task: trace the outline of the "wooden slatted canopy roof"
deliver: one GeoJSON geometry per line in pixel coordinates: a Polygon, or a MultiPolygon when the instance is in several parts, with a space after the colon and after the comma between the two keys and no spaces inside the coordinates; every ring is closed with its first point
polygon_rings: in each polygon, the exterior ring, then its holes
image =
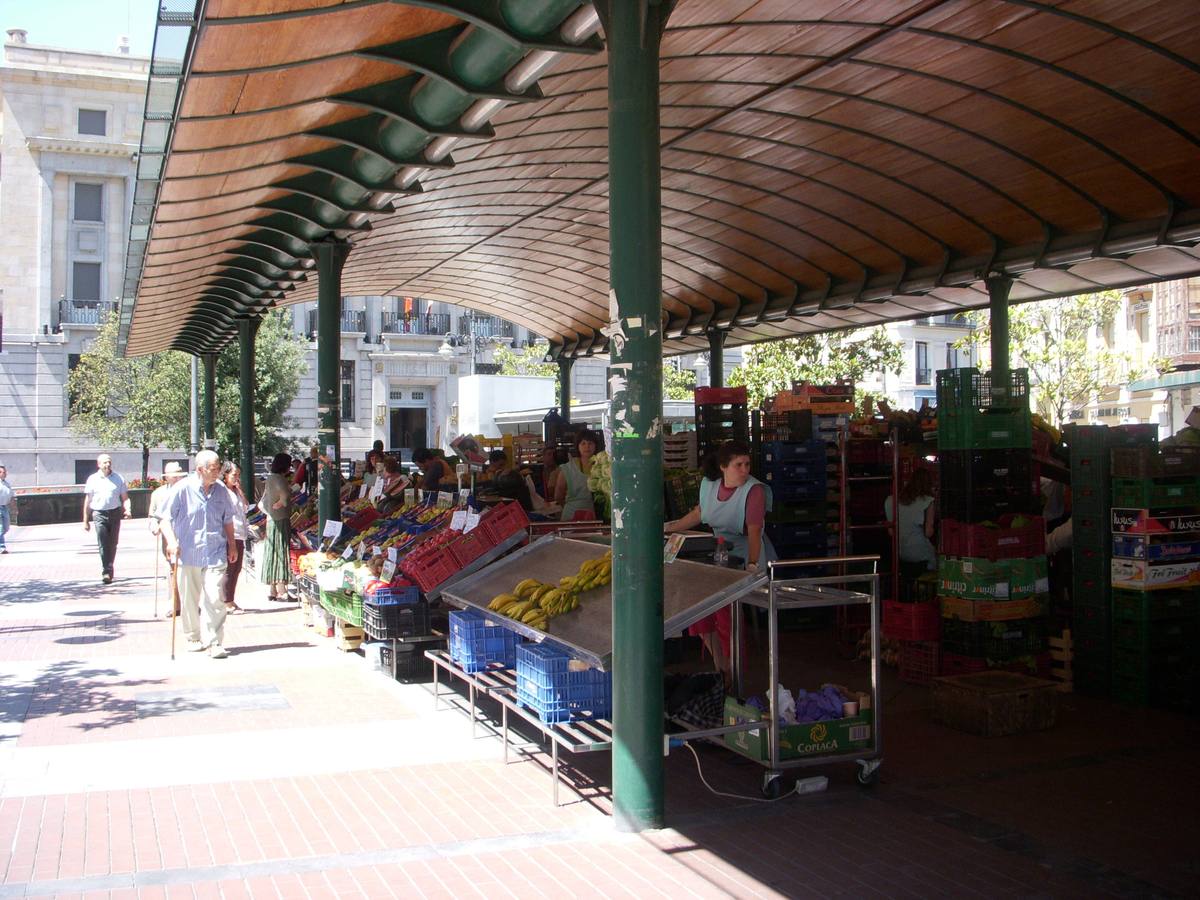
{"type": "MultiPolygon", "coordinates": [[[[718,327],[737,343],[970,309],[988,302],[981,278],[992,272],[1013,276],[1013,302],[1200,274],[1200,23],[1192,0],[678,0],[662,43],[663,300],[666,353],[708,347],[704,331],[718,327]]],[[[603,353],[608,315],[607,74],[594,10],[573,0],[438,3],[365,0],[210,0],[176,18],[188,36],[175,74],[166,61],[152,77],[122,310],[122,336],[131,355],[171,348],[208,353],[232,339],[241,316],[317,296],[307,244],[331,235],[354,242],[343,276],[344,295],[419,295],[495,314],[549,337],[557,354],[603,353]]]]}

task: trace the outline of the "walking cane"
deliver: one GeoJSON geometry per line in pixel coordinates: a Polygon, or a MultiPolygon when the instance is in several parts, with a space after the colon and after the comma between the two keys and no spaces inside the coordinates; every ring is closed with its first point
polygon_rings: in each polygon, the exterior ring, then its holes
{"type": "Polygon", "coordinates": [[[156,620],[157,618],[159,582],[159,560],[160,548],[157,541],[154,554],[155,560],[154,585],[154,611],[153,615],[156,620]]]}
{"type": "Polygon", "coordinates": [[[170,601],[172,613],[171,620],[172,624],[171,631],[171,660],[175,660],[176,621],[178,618],[176,611],[179,605],[178,592],[178,587],[176,573],[176,564],[174,560],[170,560],[170,601]]]}

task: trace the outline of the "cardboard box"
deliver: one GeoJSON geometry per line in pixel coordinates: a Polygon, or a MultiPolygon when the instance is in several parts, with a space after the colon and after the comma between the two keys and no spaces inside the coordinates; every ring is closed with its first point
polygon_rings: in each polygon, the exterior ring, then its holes
{"type": "Polygon", "coordinates": [[[1160,535],[1116,534],[1112,536],[1112,557],[1142,559],[1153,561],[1188,561],[1200,557],[1200,534],[1194,533],[1160,535]]]}
{"type": "Polygon", "coordinates": [[[1190,588],[1200,586],[1200,561],[1180,562],[1167,561],[1162,563],[1145,560],[1113,558],[1111,565],[1111,582],[1113,587],[1137,590],[1160,590],[1190,588]]]}
{"type": "Polygon", "coordinates": [[[939,593],[969,600],[1024,600],[1049,591],[1047,561],[1045,556],[1028,559],[992,559],[942,556],[939,562],[938,587],[939,593]]]}
{"type": "MultiPolygon", "coordinates": [[[[835,720],[783,726],[780,731],[780,759],[839,754],[861,753],[874,747],[872,710],[860,706],[869,697],[861,693],[859,715],[835,720]]],[[[741,704],[734,698],[730,697],[725,700],[724,715],[725,724],[730,725],[759,720],[763,720],[763,727],[748,731],[730,733],[725,736],[725,743],[736,751],[757,760],[769,760],[769,737],[764,714],[755,708],[741,704]]]]}
{"type": "Polygon", "coordinates": [[[1056,682],[1014,673],[993,670],[984,672],[933,679],[931,691],[934,721],[962,731],[988,737],[1044,730],[1053,727],[1056,721],[1058,691],[1056,682]]]}
{"type": "Polygon", "coordinates": [[[1114,507],[1110,513],[1111,529],[1114,533],[1141,534],[1151,534],[1182,533],[1200,531],[1200,512],[1193,509],[1174,511],[1168,509],[1152,510],[1114,507]]]}
{"type": "Polygon", "coordinates": [[[1048,605],[1045,595],[1038,595],[1017,600],[972,600],[944,595],[938,598],[941,605],[941,617],[947,619],[957,619],[969,622],[994,622],[1036,618],[1046,614],[1048,605]]]}

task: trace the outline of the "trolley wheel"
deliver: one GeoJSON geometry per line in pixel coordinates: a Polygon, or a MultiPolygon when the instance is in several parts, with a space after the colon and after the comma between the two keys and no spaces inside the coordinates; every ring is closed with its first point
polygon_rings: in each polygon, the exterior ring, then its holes
{"type": "Polygon", "coordinates": [[[764,796],[769,799],[777,799],[782,795],[783,782],[781,773],[773,772],[764,773],[761,789],[764,796]]]}
{"type": "Polygon", "coordinates": [[[879,770],[882,764],[882,760],[856,760],[859,766],[859,770],[856,774],[856,779],[859,785],[866,787],[870,787],[877,783],[879,770]]]}

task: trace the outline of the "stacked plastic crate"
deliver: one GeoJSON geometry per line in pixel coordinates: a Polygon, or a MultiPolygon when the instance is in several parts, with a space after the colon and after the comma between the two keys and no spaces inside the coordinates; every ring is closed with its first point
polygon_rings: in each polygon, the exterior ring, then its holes
{"type": "Polygon", "coordinates": [[[718,449],[725,441],[736,440],[748,444],[750,439],[748,404],[748,395],[745,387],[718,388],[701,386],[694,391],[697,449],[701,460],[709,452],[718,449]]]}
{"type": "Polygon", "coordinates": [[[836,549],[837,533],[830,528],[828,490],[831,445],[816,439],[807,441],[769,441],[761,444],[758,469],[760,479],[772,489],[772,509],[766,531],[780,558],[791,559],[822,557],[829,555],[831,538],[836,549]]]}
{"type": "Polygon", "coordinates": [[[1198,706],[1195,646],[1197,635],[1197,597],[1200,592],[1200,450],[1191,447],[1165,448],[1145,444],[1111,448],[1112,499],[1111,622],[1112,648],[1112,699],[1133,705],[1193,710],[1198,706]]]}
{"type": "Polygon", "coordinates": [[[942,674],[952,675],[999,668],[1048,674],[1049,658],[1044,652],[1048,598],[1048,580],[1044,523],[1040,515],[1040,498],[1032,461],[1032,430],[1026,369],[1015,370],[1001,383],[972,367],[938,372],[938,442],[940,535],[938,589],[942,629],[942,674]]]}

